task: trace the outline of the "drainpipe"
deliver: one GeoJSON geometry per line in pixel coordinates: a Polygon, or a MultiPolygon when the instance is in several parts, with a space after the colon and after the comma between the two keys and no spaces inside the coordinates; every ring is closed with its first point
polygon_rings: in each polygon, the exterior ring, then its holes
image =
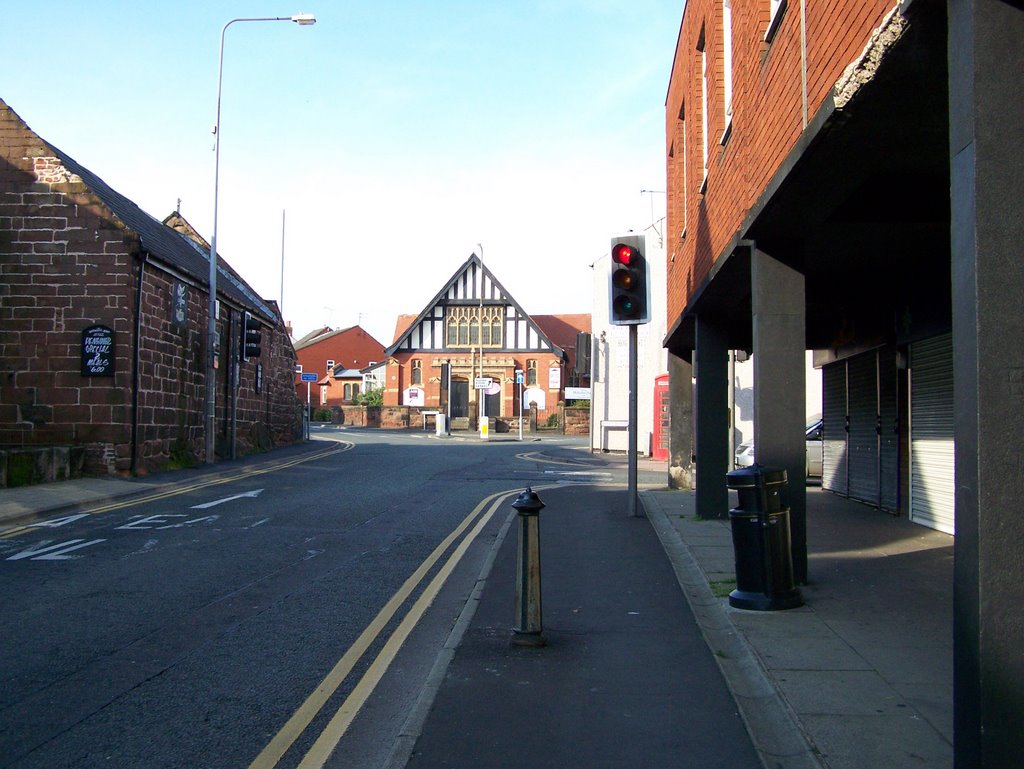
{"type": "Polygon", "coordinates": [[[130,447],[130,474],[135,475],[137,468],[138,409],[139,394],[141,333],[142,333],[142,303],[144,274],[148,256],[148,251],[142,251],[140,255],[135,312],[135,323],[133,347],[131,424],[130,447]]]}

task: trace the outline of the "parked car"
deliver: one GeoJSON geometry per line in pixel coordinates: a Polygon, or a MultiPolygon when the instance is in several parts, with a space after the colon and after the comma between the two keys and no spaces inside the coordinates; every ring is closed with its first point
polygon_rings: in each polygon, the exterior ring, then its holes
{"type": "MultiPolygon", "coordinates": [[[[816,419],[806,426],[806,477],[811,478],[820,478],[822,474],[822,419],[816,419]]],[[[755,449],[753,441],[742,443],[737,447],[734,458],[735,467],[746,467],[755,463],[755,449]]]]}

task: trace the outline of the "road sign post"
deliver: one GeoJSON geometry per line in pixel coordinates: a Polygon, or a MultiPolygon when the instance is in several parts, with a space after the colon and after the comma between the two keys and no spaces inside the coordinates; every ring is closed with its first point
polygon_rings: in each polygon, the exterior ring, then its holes
{"type": "Polygon", "coordinates": [[[494,384],[493,378],[480,376],[475,378],[474,383],[474,387],[477,391],[477,397],[480,405],[479,410],[480,420],[479,429],[479,436],[481,440],[489,440],[489,423],[486,415],[485,400],[486,391],[494,384]]]}
{"type": "Polygon", "coordinates": [[[523,441],[523,388],[525,375],[523,370],[515,370],[515,381],[518,387],[519,432],[519,441],[523,441]]]}
{"type": "Polygon", "coordinates": [[[319,378],[316,373],[305,373],[305,372],[300,375],[302,381],[307,383],[307,415],[310,422],[312,421],[311,396],[311,383],[316,382],[319,378]]]}

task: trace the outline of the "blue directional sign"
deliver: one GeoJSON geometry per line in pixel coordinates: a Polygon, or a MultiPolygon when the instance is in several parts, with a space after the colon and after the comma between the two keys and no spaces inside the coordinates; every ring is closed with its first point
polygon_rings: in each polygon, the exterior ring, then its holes
{"type": "Polygon", "coordinates": [[[301,373],[301,381],[306,382],[316,382],[319,378],[316,373],[301,373]]]}

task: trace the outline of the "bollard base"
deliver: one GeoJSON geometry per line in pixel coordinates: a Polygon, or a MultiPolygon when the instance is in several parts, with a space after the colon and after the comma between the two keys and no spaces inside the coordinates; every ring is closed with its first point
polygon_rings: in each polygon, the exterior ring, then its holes
{"type": "Polygon", "coordinates": [[[805,605],[798,587],[794,589],[770,595],[759,592],[754,592],[734,590],[729,594],[729,605],[734,608],[759,611],[772,611],[796,608],[805,605]]]}
{"type": "Polygon", "coordinates": [[[540,631],[521,631],[513,629],[510,641],[511,645],[529,647],[542,647],[546,645],[546,641],[540,631]]]}

